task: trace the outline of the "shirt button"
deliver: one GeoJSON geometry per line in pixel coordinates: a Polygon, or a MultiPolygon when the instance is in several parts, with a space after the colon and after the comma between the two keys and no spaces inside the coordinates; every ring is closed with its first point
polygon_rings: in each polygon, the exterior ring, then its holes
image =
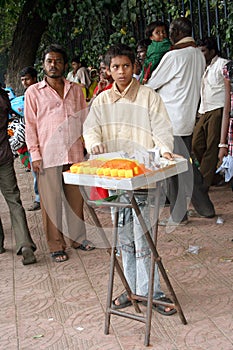
{"type": "Polygon", "coordinates": [[[60,105],[61,104],[57,102],[56,105],[57,106],[59,107],[60,105]]]}
{"type": "Polygon", "coordinates": [[[60,127],[58,129],[60,133],[62,131],[62,127],[60,127]]]}

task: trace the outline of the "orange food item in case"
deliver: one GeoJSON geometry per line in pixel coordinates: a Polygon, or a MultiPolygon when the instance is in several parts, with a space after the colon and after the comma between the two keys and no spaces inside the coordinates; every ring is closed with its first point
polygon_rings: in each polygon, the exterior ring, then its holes
{"type": "Polygon", "coordinates": [[[135,176],[140,175],[146,172],[151,171],[145,168],[144,164],[140,164],[134,160],[120,158],[110,159],[103,159],[95,159],[84,162],[77,163],[73,164],[70,168],[70,173],[84,174],[88,174],[102,176],[116,177],[125,178],[131,178],[135,176]]]}

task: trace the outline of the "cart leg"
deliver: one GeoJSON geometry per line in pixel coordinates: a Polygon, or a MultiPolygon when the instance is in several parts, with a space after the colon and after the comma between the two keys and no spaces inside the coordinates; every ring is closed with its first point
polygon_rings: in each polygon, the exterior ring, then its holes
{"type": "Polygon", "coordinates": [[[105,319],[105,329],[104,334],[109,334],[110,321],[111,313],[110,311],[111,307],[113,291],[114,276],[114,272],[116,260],[116,252],[117,238],[118,226],[119,210],[116,208],[114,208],[114,222],[113,235],[113,239],[111,251],[110,267],[109,278],[108,286],[107,303],[105,319]]]}

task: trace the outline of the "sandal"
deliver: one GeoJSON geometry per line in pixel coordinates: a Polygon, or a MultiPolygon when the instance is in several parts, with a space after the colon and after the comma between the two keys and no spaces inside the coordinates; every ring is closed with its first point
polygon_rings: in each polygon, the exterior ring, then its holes
{"type": "MultiPolygon", "coordinates": [[[[159,305],[153,305],[153,308],[159,313],[163,315],[168,316],[175,314],[178,311],[174,308],[171,308],[169,306],[159,305]],[[166,311],[166,308],[170,308],[171,309],[168,311],[166,311]]],[[[162,301],[164,302],[173,304],[172,300],[169,298],[166,297],[162,297],[157,300],[162,301]]]]}
{"type": "Polygon", "coordinates": [[[132,302],[128,299],[127,292],[125,292],[120,295],[120,296],[116,298],[112,301],[112,306],[111,304],[112,309],[121,309],[132,305],[132,302]],[[120,304],[118,306],[116,303],[117,299],[118,300],[120,304]]]}
{"type": "Polygon", "coordinates": [[[58,263],[59,262],[63,262],[68,260],[68,256],[66,252],[64,251],[59,251],[51,253],[51,258],[52,256],[53,261],[58,263]]]}
{"type": "Polygon", "coordinates": [[[91,241],[87,240],[83,240],[81,244],[74,249],[80,249],[84,251],[90,251],[95,249],[95,247],[91,241]]]}
{"type": "MultiPolygon", "coordinates": [[[[153,304],[152,303],[152,308],[162,315],[169,316],[174,314],[178,312],[177,311],[175,308],[171,308],[168,306],[153,304]],[[166,311],[167,308],[171,309],[168,311],[166,311]]],[[[161,301],[163,301],[164,302],[173,304],[172,300],[170,298],[164,297],[162,297],[156,300],[161,301]]],[[[145,306],[147,306],[147,301],[143,301],[142,304],[145,306]]]]}

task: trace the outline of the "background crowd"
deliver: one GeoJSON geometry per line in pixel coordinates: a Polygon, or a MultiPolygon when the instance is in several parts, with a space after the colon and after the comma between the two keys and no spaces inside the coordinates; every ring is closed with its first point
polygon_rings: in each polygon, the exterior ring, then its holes
{"type": "MultiPolygon", "coordinates": [[[[45,234],[52,259],[56,262],[63,262],[69,259],[66,250],[68,237],[71,248],[88,251],[95,248],[92,242],[87,240],[83,211],[83,200],[78,186],[63,184],[62,172],[68,170],[72,164],[82,161],[86,152],[97,154],[112,151],[119,151],[119,145],[133,150],[138,147],[150,148],[158,145],[162,156],[171,160],[178,155],[185,157],[189,164],[187,173],[171,177],[164,187],[165,202],[170,206],[170,216],[165,220],[160,221],[159,225],[170,226],[186,225],[191,214],[211,219],[216,214],[208,193],[210,186],[232,180],[233,173],[232,118],[233,114],[232,83],[232,61],[221,58],[216,39],[209,37],[197,43],[192,36],[192,23],[186,18],[182,17],[172,21],[168,30],[166,23],[159,21],[151,23],[146,30],[146,39],[139,42],[135,52],[126,45],[120,44],[110,47],[106,53],[101,53],[99,67],[86,67],[78,56],[71,59],[72,70],[66,75],[69,60],[64,49],[55,43],[47,47],[42,56],[44,79],[37,83],[37,74],[33,67],[25,67],[20,73],[21,81],[25,89],[24,118],[14,117],[21,120],[13,131],[11,138],[15,136],[20,125],[25,131],[24,145],[27,149],[34,181],[35,199],[32,206],[27,210],[37,210],[41,208],[45,234]],[[219,165],[225,176],[215,174],[219,165]],[[196,210],[188,211],[188,199],[196,210]],[[140,126],[144,122],[144,130],[150,137],[142,134],[140,126]],[[140,118],[135,106],[144,111],[140,118]],[[128,114],[123,117],[122,102],[128,114]],[[113,117],[111,126],[109,121],[113,117]]],[[[0,101],[1,105],[0,144],[0,186],[9,208],[16,240],[16,252],[23,255],[23,265],[36,263],[34,252],[36,248],[27,226],[26,217],[22,204],[13,165],[13,150],[16,156],[20,149],[12,146],[15,142],[9,143],[8,124],[12,108],[6,92],[1,88],[0,101]]],[[[124,271],[131,289],[137,294],[146,295],[148,287],[149,261],[150,252],[138,228],[129,232],[128,241],[122,238],[122,254],[124,271]]],[[[170,302],[160,289],[159,276],[155,274],[154,298],[170,302]]],[[[124,293],[113,301],[113,307],[120,308],[130,305],[128,295],[124,293]]],[[[169,307],[156,307],[157,311],[166,315],[171,315],[176,311],[169,307]]],[[[5,253],[3,228],[0,221],[0,253],[5,253]]],[[[144,216],[148,216],[145,199],[143,206],[144,216]]],[[[125,210],[123,217],[130,219],[131,213],[125,210]]],[[[22,142],[23,133],[19,133],[22,142]]],[[[134,218],[133,222],[136,228],[137,224],[134,218]]],[[[120,227],[125,226],[121,221],[120,227]]]]}

